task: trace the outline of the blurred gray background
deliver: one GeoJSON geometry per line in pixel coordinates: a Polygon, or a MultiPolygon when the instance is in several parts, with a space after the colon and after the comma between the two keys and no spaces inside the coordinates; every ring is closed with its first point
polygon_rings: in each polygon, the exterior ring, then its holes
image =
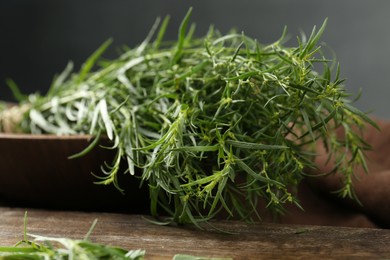
{"type": "Polygon", "coordinates": [[[390,88],[389,84],[390,66],[390,1],[386,0],[330,0],[324,1],[302,0],[141,0],[33,0],[0,0],[0,100],[13,101],[12,95],[5,83],[6,78],[12,78],[25,93],[38,92],[44,93],[48,89],[54,74],[62,71],[70,59],[78,66],[103,42],[112,36],[114,43],[104,57],[115,57],[115,46],[127,45],[132,47],[143,40],[157,16],[171,15],[171,22],[166,39],[175,39],[178,25],[189,7],[194,6],[192,21],[197,24],[197,36],[203,36],[211,23],[222,32],[226,32],[233,27],[257,39],[264,44],[277,40],[286,24],[292,40],[289,45],[296,44],[295,38],[302,31],[309,35],[314,25],[320,26],[326,17],[330,18],[322,40],[334,50],[340,63],[342,76],[347,79],[346,84],[348,91],[356,94],[360,88],[364,92],[356,106],[365,111],[372,111],[373,115],[390,119],[390,88]]]}

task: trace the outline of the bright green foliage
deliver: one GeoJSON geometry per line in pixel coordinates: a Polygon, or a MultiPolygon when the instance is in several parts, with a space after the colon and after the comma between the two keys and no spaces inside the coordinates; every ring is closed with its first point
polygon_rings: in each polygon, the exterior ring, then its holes
{"type": "Polygon", "coordinates": [[[0,246],[0,259],[3,260],[99,260],[103,259],[118,260],[144,260],[145,250],[131,250],[129,251],[122,248],[93,243],[88,239],[98,220],[95,220],[85,238],[81,240],[59,237],[50,237],[28,234],[27,231],[27,211],[24,218],[24,238],[14,246],[0,246]],[[33,237],[33,240],[28,239],[28,237],[33,237]]]}
{"type": "Polygon", "coordinates": [[[150,190],[152,216],[168,214],[171,221],[183,223],[191,222],[196,224],[214,217],[219,213],[248,220],[258,217],[258,202],[264,199],[268,208],[276,212],[283,212],[285,202],[299,205],[293,190],[305,176],[305,169],[314,168],[314,146],[317,141],[322,141],[336,160],[336,168],[345,176],[345,187],[339,192],[345,196],[353,196],[352,181],[353,170],[356,165],[364,164],[364,151],[367,147],[354,126],[362,127],[365,121],[372,123],[368,117],[351,105],[339,75],[339,68],[331,69],[328,60],[324,57],[318,42],[327,22],[318,30],[314,29],[308,40],[298,40],[298,47],[285,47],[282,39],[270,45],[263,45],[246,35],[234,32],[224,35],[211,28],[205,37],[193,38],[194,26],[187,30],[191,9],[180,26],[178,39],[175,43],[162,41],[169,19],[163,21],[154,42],[152,32],[138,48],[128,49],[117,59],[109,61],[97,58],[110,43],[105,43],[85,64],[79,73],[73,73],[71,64],[55,79],[49,92],[46,96],[30,95],[23,103],[29,104],[30,108],[19,127],[28,133],[52,133],[63,135],[88,133],[99,137],[104,134],[110,139],[117,155],[112,164],[104,168],[98,184],[113,184],[120,189],[116,176],[126,171],[140,177],[150,190]],[[344,128],[346,140],[342,141],[337,138],[334,130],[338,127],[344,128]],[[127,169],[119,169],[122,160],[127,160],[127,169]],[[97,61],[101,68],[91,71],[97,61]],[[352,153],[352,157],[347,156],[348,151],[352,153]],[[315,71],[320,67],[322,73],[315,71]],[[335,70],[336,76],[330,75],[335,70]]]}

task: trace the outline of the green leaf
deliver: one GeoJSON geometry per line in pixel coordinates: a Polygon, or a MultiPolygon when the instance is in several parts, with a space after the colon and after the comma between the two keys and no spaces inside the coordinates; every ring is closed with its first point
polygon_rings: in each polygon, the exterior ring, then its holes
{"type": "Polygon", "coordinates": [[[179,29],[178,40],[177,45],[176,43],[176,48],[171,64],[176,64],[179,59],[180,59],[183,49],[186,37],[186,31],[188,26],[189,20],[191,16],[192,12],[192,6],[188,11],[180,25],[179,29]]]}
{"type": "Polygon", "coordinates": [[[358,109],[346,103],[344,105],[345,109],[349,110],[349,111],[358,116],[371,125],[378,130],[380,130],[380,128],[377,123],[364,113],[358,109]]]}
{"type": "Polygon", "coordinates": [[[219,151],[217,150],[221,147],[218,145],[214,145],[210,146],[185,146],[173,148],[172,147],[171,151],[179,151],[196,152],[208,152],[219,151]]]}
{"type": "Polygon", "coordinates": [[[91,152],[94,147],[99,143],[101,135],[101,134],[100,130],[96,136],[95,136],[93,140],[85,149],[78,153],[72,155],[67,158],[69,159],[73,159],[82,157],[91,152]]]}
{"type": "Polygon", "coordinates": [[[160,29],[157,35],[157,37],[153,44],[154,49],[158,50],[159,49],[164,36],[167,29],[168,23],[169,25],[170,16],[166,16],[163,21],[160,27],[160,29]]]}
{"type": "Polygon", "coordinates": [[[12,92],[15,99],[19,102],[23,101],[27,99],[27,96],[23,94],[22,93],[16,83],[11,79],[7,79],[6,82],[8,86],[12,92]]]}
{"type": "Polygon", "coordinates": [[[272,150],[285,149],[289,149],[289,147],[288,146],[278,145],[270,145],[254,143],[245,142],[232,140],[226,140],[225,143],[233,146],[239,148],[244,149],[263,150],[272,150]]]}
{"type": "Polygon", "coordinates": [[[106,50],[111,44],[112,43],[112,39],[108,39],[90,56],[82,66],[82,67],[79,73],[77,81],[80,83],[81,82],[85,79],[87,75],[95,64],[98,59],[106,50]]]}
{"type": "Polygon", "coordinates": [[[328,18],[326,18],[317,33],[316,28],[317,27],[314,27],[308,41],[303,49],[300,53],[299,57],[302,59],[314,48],[321,37],[326,27],[328,18]]]}
{"type": "Polygon", "coordinates": [[[98,104],[99,110],[106,132],[107,135],[110,140],[113,140],[113,127],[114,127],[109,115],[109,112],[108,112],[106,100],[103,97],[98,104]]]}
{"type": "Polygon", "coordinates": [[[243,161],[241,159],[235,158],[235,161],[241,168],[243,170],[246,172],[255,179],[260,181],[264,183],[276,185],[281,187],[285,186],[281,183],[263,176],[259,173],[257,173],[252,169],[243,161]]]}

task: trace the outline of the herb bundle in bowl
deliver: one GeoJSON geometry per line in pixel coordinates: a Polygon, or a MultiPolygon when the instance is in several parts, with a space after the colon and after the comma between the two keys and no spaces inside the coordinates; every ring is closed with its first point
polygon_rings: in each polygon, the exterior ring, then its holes
{"type": "MultiPolygon", "coordinates": [[[[131,174],[149,188],[151,214],[168,216],[168,221],[199,224],[220,214],[250,220],[258,215],[260,201],[265,201],[268,209],[281,213],[288,202],[299,206],[295,191],[308,169],[315,169],[315,144],[322,141],[335,163],[335,168],[343,174],[344,186],[339,192],[344,196],[354,197],[352,177],[354,167],[365,164],[364,151],[367,147],[357,130],[366,122],[374,124],[368,117],[353,106],[339,76],[339,67],[332,67],[335,62],[324,57],[319,41],[327,21],[318,30],[314,28],[309,38],[300,39],[296,47],[284,46],[284,32],[280,40],[266,46],[242,33],[221,34],[211,26],[205,37],[194,37],[194,26],[189,26],[191,8],[180,25],[177,42],[163,40],[169,18],[156,22],[146,39],[136,48],[126,49],[117,59],[107,60],[99,58],[111,42],[106,41],[88,60],[76,74],[70,65],[56,78],[47,94],[23,96],[11,85],[21,99],[16,109],[20,108],[21,119],[13,125],[13,131],[40,134],[72,135],[85,134],[93,135],[96,141],[73,157],[84,156],[103,137],[111,140],[111,146],[103,148],[115,150],[116,156],[111,163],[102,163],[102,173],[95,173],[98,184],[113,184],[121,191],[118,174],[131,174]],[[345,138],[340,139],[335,132],[339,128],[343,128],[345,138]],[[353,157],[346,156],[349,151],[353,157]]],[[[3,126],[7,119],[7,109],[1,115],[3,126]]]]}

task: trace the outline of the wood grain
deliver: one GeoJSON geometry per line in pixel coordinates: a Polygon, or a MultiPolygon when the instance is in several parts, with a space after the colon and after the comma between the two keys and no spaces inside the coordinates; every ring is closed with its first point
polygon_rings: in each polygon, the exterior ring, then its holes
{"type": "MultiPolygon", "coordinates": [[[[171,259],[176,254],[189,254],[208,257],[231,257],[235,259],[382,259],[390,258],[390,230],[381,229],[288,225],[266,223],[250,224],[232,221],[221,221],[212,223],[220,228],[237,234],[228,234],[209,231],[203,231],[188,227],[157,226],[145,220],[145,216],[139,215],[105,213],[35,210],[28,210],[28,232],[39,235],[68,237],[78,239],[83,238],[93,221],[97,218],[98,223],[91,237],[91,241],[123,247],[127,249],[146,249],[146,259],[171,259]]],[[[0,245],[11,245],[22,238],[24,209],[1,207],[0,212],[0,245]]]]}

